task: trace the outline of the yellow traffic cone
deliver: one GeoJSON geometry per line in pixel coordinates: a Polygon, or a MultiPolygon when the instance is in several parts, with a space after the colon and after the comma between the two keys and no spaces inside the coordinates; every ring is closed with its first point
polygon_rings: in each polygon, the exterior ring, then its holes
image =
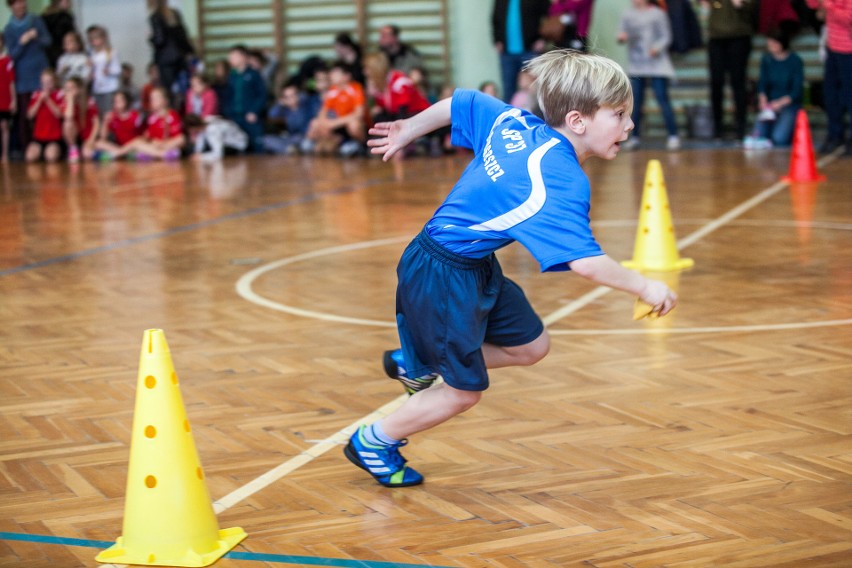
{"type": "Polygon", "coordinates": [[[657,271],[663,272],[683,269],[693,266],[693,259],[679,257],[669,204],[660,162],[656,160],[650,160],[647,167],[633,259],[621,263],[626,267],[638,270],[657,271]]]}
{"type": "Polygon", "coordinates": [[[219,530],[184,406],[169,349],[162,330],[147,330],[144,334],[140,359],[124,515],[123,534],[112,547],[100,553],[95,559],[100,562],[144,565],[201,567],[212,564],[247,536],[240,527],[219,530]]]}

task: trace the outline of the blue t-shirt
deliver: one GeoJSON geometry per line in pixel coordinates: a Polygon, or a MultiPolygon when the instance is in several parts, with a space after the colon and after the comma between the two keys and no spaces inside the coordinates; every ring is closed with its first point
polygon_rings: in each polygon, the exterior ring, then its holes
{"type": "Polygon", "coordinates": [[[569,270],[567,263],[581,258],[604,255],[589,226],[590,185],[567,138],[530,113],[510,106],[477,91],[456,90],[452,99],[452,144],[473,149],[475,156],[445,201],[426,225],[427,233],[449,251],[470,258],[481,258],[515,241],[520,242],[538,261],[543,272],[569,270]]]}

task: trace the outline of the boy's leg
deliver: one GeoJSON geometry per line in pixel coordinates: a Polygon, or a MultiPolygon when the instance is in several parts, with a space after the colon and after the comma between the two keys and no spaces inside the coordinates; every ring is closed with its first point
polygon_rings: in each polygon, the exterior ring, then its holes
{"type": "Polygon", "coordinates": [[[631,77],[630,79],[633,95],[634,102],[632,116],[631,118],[634,124],[634,128],[631,136],[636,139],[641,138],[642,108],[644,103],[645,81],[645,77],[631,77]]]}
{"type": "Polygon", "coordinates": [[[51,163],[57,162],[60,158],[61,154],[61,149],[59,143],[55,142],[51,142],[46,145],[44,152],[44,157],[46,162],[51,163]]]}
{"type": "Polygon", "coordinates": [[[2,144],[2,162],[8,162],[9,160],[10,127],[10,119],[0,120],[0,144],[2,144]]]}

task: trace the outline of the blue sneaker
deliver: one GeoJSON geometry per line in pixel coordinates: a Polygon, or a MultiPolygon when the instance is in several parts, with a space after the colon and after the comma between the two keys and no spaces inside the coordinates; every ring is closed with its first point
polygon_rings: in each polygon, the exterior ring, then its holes
{"type": "Polygon", "coordinates": [[[386,374],[391,378],[400,381],[404,386],[409,395],[412,395],[431,386],[440,375],[433,373],[416,378],[409,377],[406,371],[403,357],[401,349],[391,351],[385,351],[383,355],[383,364],[386,374]]]}
{"type": "Polygon", "coordinates": [[[362,425],[357,432],[352,435],[348,444],[344,449],[344,454],[352,463],[370,473],[377,482],[386,487],[406,487],[422,484],[423,476],[413,469],[405,465],[407,460],[400,454],[399,447],[406,445],[409,441],[403,440],[396,444],[385,446],[376,446],[369,444],[365,441],[362,433],[366,426],[362,425]]]}

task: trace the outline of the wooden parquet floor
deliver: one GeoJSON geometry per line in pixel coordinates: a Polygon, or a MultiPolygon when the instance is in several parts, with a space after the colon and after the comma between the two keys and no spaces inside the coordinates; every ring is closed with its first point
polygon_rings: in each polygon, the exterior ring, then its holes
{"type": "MultiPolygon", "coordinates": [[[[695,269],[670,277],[683,299],[678,311],[660,322],[631,322],[632,297],[610,293],[551,323],[552,353],[536,367],[493,371],[491,388],[477,408],[415,439],[404,453],[428,479],[421,488],[382,489],[333,449],[220,513],[221,527],[242,526],[250,534],[238,551],[361,561],[364,568],[390,563],[479,568],[626,567],[852,567],[852,160],[839,159],[823,168],[830,179],[817,187],[782,188],[682,251],[696,261],[695,269]]],[[[0,179],[0,532],[112,541],[120,534],[139,350],[143,329],[163,328],[169,341],[211,496],[218,500],[401,395],[399,385],[382,377],[379,354],[396,344],[394,328],[302,317],[248,302],[234,288],[247,271],[284,258],[380,239],[396,241],[312,256],[269,271],[253,280],[252,291],[272,303],[335,316],[392,322],[397,255],[446,194],[468,159],[458,157],[397,163],[291,158],[236,158],[211,167],[192,164],[121,164],[69,166],[2,166],[0,179]]],[[[707,150],[661,155],[639,152],[589,165],[596,235],[613,257],[630,256],[646,160],[661,158],[678,233],[685,237],[772,185],[786,168],[787,154],[707,150]]],[[[539,273],[530,255],[514,244],[499,255],[507,273],[522,285],[542,317],[556,312],[595,287],[573,275],[539,273]]],[[[93,548],[0,539],[0,567],[96,567],[93,548]]],[[[223,559],[217,567],[281,566],[271,561],[223,559]]]]}

